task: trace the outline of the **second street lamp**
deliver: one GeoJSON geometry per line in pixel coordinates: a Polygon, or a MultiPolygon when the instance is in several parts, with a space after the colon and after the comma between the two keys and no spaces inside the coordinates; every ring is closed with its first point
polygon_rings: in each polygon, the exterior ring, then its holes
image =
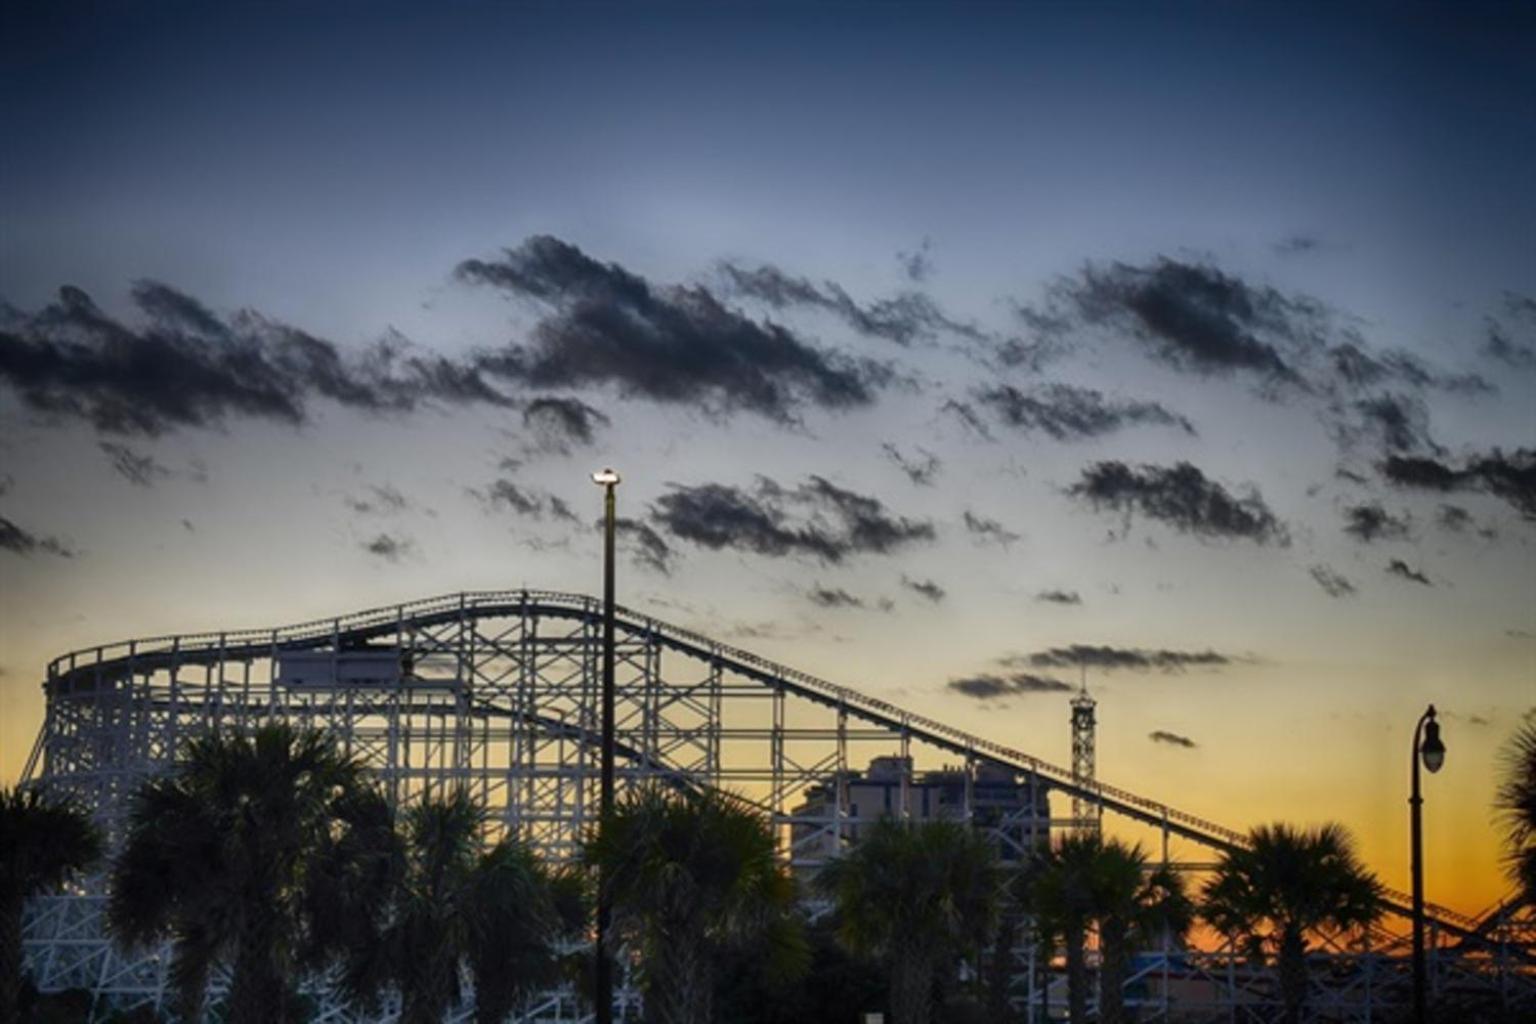
{"type": "Polygon", "coordinates": [[[1424,931],[1424,907],[1422,853],[1422,800],[1420,782],[1420,763],[1433,774],[1444,764],[1445,747],[1440,738],[1435,708],[1431,703],[1416,724],[1413,741],[1410,807],[1411,813],[1412,942],[1413,1002],[1415,1024],[1424,1024],[1426,1017],[1424,931]]]}
{"type": "MultiPolygon", "coordinates": [[[[615,577],[614,566],[616,519],[616,487],[620,481],[620,475],[609,467],[592,474],[593,483],[605,488],[604,547],[604,609],[602,655],[600,797],[599,820],[601,828],[613,813],[614,794],[615,694],[615,577]]],[[[613,997],[612,961],[609,948],[612,911],[612,899],[607,877],[599,874],[596,915],[596,954],[594,958],[595,1024],[611,1024],[613,997]]]]}

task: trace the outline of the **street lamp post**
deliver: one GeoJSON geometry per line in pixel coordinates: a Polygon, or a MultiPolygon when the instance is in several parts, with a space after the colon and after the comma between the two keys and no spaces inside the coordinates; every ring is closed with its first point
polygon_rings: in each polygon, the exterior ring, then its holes
{"type": "MultiPolygon", "coordinates": [[[[604,550],[604,610],[602,660],[600,794],[599,821],[606,822],[612,813],[614,800],[615,692],[615,573],[616,487],[620,481],[620,475],[609,467],[592,474],[592,481],[605,489],[604,550]]],[[[611,1024],[613,999],[612,959],[609,948],[609,934],[612,912],[612,898],[606,874],[600,866],[596,918],[596,954],[594,958],[595,1024],[611,1024]]]]}
{"type": "Polygon", "coordinates": [[[1424,907],[1422,853],[1422,801],[1420,783],[1420,763],[1432,773],[1437,772],[1444,763],[1445,747],[1440,738],[1435,709],[1431,703],[1416,724],[1412,749],[1411,824],[1412,931],[1413,1003],[1415,1024],[1424,1024],[1426,1017],[1426,974],[1424,944],[1424,907]]]}

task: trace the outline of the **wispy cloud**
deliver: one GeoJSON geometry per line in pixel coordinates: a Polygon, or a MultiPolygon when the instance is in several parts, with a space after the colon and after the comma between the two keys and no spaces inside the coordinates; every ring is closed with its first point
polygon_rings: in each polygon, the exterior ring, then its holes
{"type": "Polygon", "coordinates": [[[1480,490],[1502,499],[1527,519],[1536,519],[1536,449],[1521,448],[1508,453],[1496,448],[1485,454],[1468,456],[1459,466],[1452,461],[1425,457],[1389,457],[1380,464],[1379,469],[1384,479],[1393,485],[1405,488],[1445,492],[1460,490],[1480,490]]]}
{"type": "Polygon", "coordinates": [[[601,263],[567,242],[548,236],[535,236],[493,260],[470,259],[459,264],[454,273],[460,281],[494,287],[547,308],[526,345],[512,344],[480,358],[483,370],[537,389],[577,389],[611,384],[622,394],[695,407],[721,416],[739,408],[786,422],[802,403],[837,410],[868,404],[885,378],[879,367],[815,347],[780,325],[754,321],[729,307],[703,285],[660,287],[614,263],[601,263]]]}
{"type": "Polygon", "coordinates": [[[107,456],[114,471],[134,486],[143,487],[153,487],[158,481],[174,477],[174,472],[159,462],[150,454],[137,452],[128,446],[117,442],[101,441],[97,447],[107,456]]]}
{"type": "Polygon", "coordinates": [[[63,558],[73,558],[76,554],[66,543],[53,536],[44,536],[33,533],[7,518],[0,516],[0,550],[23,556],[29,556],[35,552],[39,552],[63,558]]]}
{"type": "Polygon", "coordinates": [[[931,487],[941,467],[941,460],[933,453],[921,447],[917,447],[915,456],[904,455],[893,443],[882,443],[881,448],[886,457],[902,471],[914,485],[931,487]]]}
{"type": "Polygon", "coordinates": [[[985,702],[996,701],[1016,696],[1038,693],[1071,691],[1071,685],[1051,677],[1024,672],[1016,672],[1005,675],[985,673],[949,680],[945,685],[946,689],[970,698],[985,702]]]}
{"type": "Polygon", "coordinates": [[[902,586],[928,601],[932,603],[940,603],[946,596],[946,590],[936,582],[926,579],[921,580],[912,578],[904,574],[900,577],[902,586]]]}
{"type": "Polygon", "coordinates": [[[1311,566],[1308,573],[1323,591],[1333,598],[1342,598],[1352,596],[1358,591],[1355,585],[1347,578],[1329,566],[1322,564],[1311,566]]]}
{"type": "Polygon", "coordinates": [[[415,542],[408,537],[392,535],[388,533],[379,533],[371,539],[364,541],[360,545],[365,552],[384,561],[396,563],[415,552],[415,542]]]}
{"type": "Polygon", "coordinates": [[[771,557],[806,555],[833,564],[861,554],[885,555],[909,546],[935,540],[933,524],[892,514],[879,499],[841,488],[815,474],[791,489],[763,476],[752,489],[746,489],[714,483],[691,486],[675,484],[651,506],[650,520],[673,537],[713,549],[729,548],[771,557]]]}
{"type": "Polygon", "coordinates": [[[82,289],[63,287],[56,302],[31,315],[6,306],[0,313],[0,375],[32,410],[50,416],[85,420],[104,433],[156,436],[175,429],[209,427],[236,415],[299,424],[307,421],[311,403],[318,398],[372,413],[399,413],[433,400],[510,405],[510,399],[489,386],[475,369],[440,357],[414,354],[405,340],[395,335],[359,353],[348,353],[331,342],[248,310],[223,319],[192,297],[161,283],[144,281],[134,286],[132,297],[145,322],[134,326],[107,316],[82,289]]]}
{"type": "Polygon", "coordinates": [[[1108,508],[1123,513],[1128,523],[1134,512],[1204,539],[1243,539],[1259,544],[1289,545],[1288,532],[1255,488],[1236,496],[1190,463],[1180,462],[1172,466],[1143,465],[1135,468],[1117,461],[1096,462],[1083,470],[1079,482],[1066,489],[1068,494],[1098,509],[1108,508]]]}
{"type": "Polygon", "coordinates": [[[994,543],[1006,549],[1012,543],[1021,539],[1021,535],[1004,527],[999,521],[978,514],[966,508],[962,516],[962,521],[968,533],[980,543],[994,543]]]}
{"type": "Polygon", "coordinates": [[[1344,532],[1362,543],[1408,540],[1411,536],[1411,521],[1406,515],[1398,516],[1388,512],[1379,502],[1370,502],[1344,508],[1345,521],[1344,532]]]}
{"type": "Polygon", "coordinates": [[[836,316],[856,332],[905,346],[946,333],[978,341],[987,339],[987,334],[975,326],[950,317],[925,293],[913,290],[900,291],[892,297],[861,304],[854,300],[842,286],[832,281],[815,282],[786,272],[770,264],[748,267],[724,261],[719,267],[730,290],[735,294],[760,300],[777,309],[796,307],[816,309],[836,316]]]}
{"type": "Polygon", "coordinates": [[[1061,668],[1087,667],[1105,670],[1180,672],[1193,667],[1208,668],[1229,666],[1238,659],[1213,650],[1195,651],[1075,644],[1007,658],[1004,663],[1016,663],[1038,668],[1061,668]]]}
{"type": "Polygon", "coordinates": [[[991,412],[999,423],[1026,433],[1039,432],[1061,441],[1093,438],[1133,426],[1144,425],[1176,427],[1193,436],[1195,429],[1188,419],[1172,412],[1157,402],[1111,399],[1094,389],[1056,383],[1037,387],[1027,392],[1006,384],[980,389],[973,395],[977,404],[991,412]]]}
{"type": "Polygon", "coordinates": [[[1423,573],[1412,568],[1405,562],[1399,559],[1391,559],[1386,568],[1387,573],[1398,576],[1408,581],[1425,586],[1433,586],[1432,581],[1423,573]]]}

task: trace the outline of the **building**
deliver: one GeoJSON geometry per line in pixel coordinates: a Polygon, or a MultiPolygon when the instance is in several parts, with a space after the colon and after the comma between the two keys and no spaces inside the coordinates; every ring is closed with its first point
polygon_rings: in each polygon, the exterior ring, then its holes
{"type": "Polygon", "coordinates": [[[911,757],[883,756],[872,759],[864,771],[851,770],[835,774],[806,789],[804,801],[791,812],[791,864],[798,869],[813,869],[859,841],[862,831],[886,816],[916,821],[939,820],[969,821],[992,836],[1000,861],[1015,862],[1048,843],[1050,816],[1048,788],[1040,782],[1003,765],[981,762],[969,769],[956,766],[914,773],[911,757]]]}

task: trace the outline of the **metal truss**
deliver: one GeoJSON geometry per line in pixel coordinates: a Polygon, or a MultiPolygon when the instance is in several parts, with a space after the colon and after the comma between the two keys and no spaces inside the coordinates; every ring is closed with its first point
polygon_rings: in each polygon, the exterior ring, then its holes
{"type": "MultiPolygon", "coordinates": [[[[571,861],[594,821],[597,807],[602,604],[586,596],[524,590],[454,595],[283,628],[142,639],[76,651],[54,660],[48,668],[46,719],[22,776],[26,784],[71,795],[89,808],[114,847],[121,837],[129,797],[144,779],[169,767],[186,738],[217,728],[245,728],[269,718],[327,730],[345,751],[362,759],[397,804],[463,786],[489,810],[493,829],[514,832],[554,863],[571,861]]],[[[1108,813],[1155,838],[1164,863],[1198,868],[1245,839],[1237,832],[630,610],[618,614],[615,675],[619,793],[646,784],[727,788],[758,805],[772,823],[781,854],[797,873],[811,872],[877,817],[868,807],[855,812],[840,783],[877,756],[957,770],[967,779],[960,805],[945,812],[988,829],[1006,859],[1016,859],[1059,830],[1108,813]],[[1021,808],[975,807],[971,782],[982,767],[1008,772],[1030,796],[1021,808]],[[1077,803],[1072,818],[1051,819],[1047,792],[1077,803]]],[[[33,900],[24,923],[24,955],[40,990],[83,988],[94,993],[96,1012],[168,1003],[165,950],[120,950],[103,934],[104,880],[96,875],[74,892],[33,900]]],[[[1197,1006],[1209,1006],[1211,1020],[1261,1019],[1274,1002],[1271,972],[1227,953],[1169,952],[1139,962],[1127,991],[1146,1019],[1199,1019],[1197,1006]]],[[[1536,965],[1530,958],[1531,919],[1511,911],[1493,925],[1434,906],[1436,985],[1473,984],[1512,1005],[1536,1004],[1536,965]]],[[[1346,969],[1313,972],[1320,991],[1313,1005],[1360,1019],[1405,999],[1401,950],[1383,947],[1371,952],[1332,950],[1346,969]]],[[[1051,1013],[1065,1008],[1063,983],[1046,950],[1013,949],[1015,1004],[1051,1013]]],[[[561,1024],[586,1020],[570,991],[553,991],[522,1008],[520,1022],[561,1024]]],[[[309,984],[318,1022],[364,1024],[320,979],[309,984]]],[[[638,995],[625,987],[614,1019],[639,1021],[638,995]]],[[[1408,897],[1392,893],[1389,905],[1402,912],[1408,897]]],[[[903,782],[900,813],[910,807],[903,782]]]]}

